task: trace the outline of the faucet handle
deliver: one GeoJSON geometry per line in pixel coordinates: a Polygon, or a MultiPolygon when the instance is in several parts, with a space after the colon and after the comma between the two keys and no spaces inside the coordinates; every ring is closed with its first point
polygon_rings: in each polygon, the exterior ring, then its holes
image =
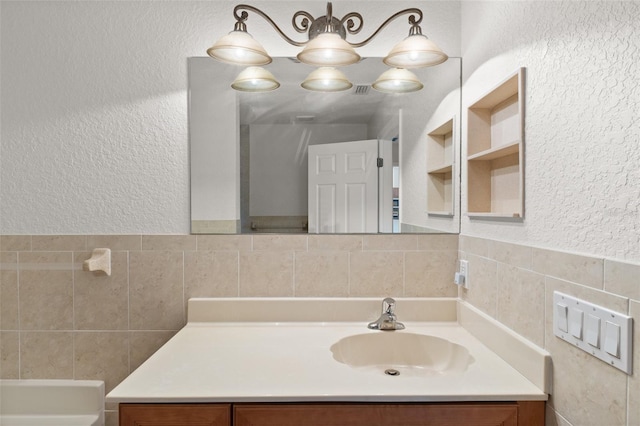
{"type": "Polygon", "coordinates": [[[388,297],[383,300],[382,309],[383,313],[393,315],[394,313],[396,301],[392,298],[388,297]]]}

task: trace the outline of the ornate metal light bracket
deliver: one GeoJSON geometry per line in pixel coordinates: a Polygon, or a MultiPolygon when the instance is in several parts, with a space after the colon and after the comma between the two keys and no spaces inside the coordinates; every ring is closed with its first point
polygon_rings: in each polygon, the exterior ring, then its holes
{"type": "Polygon", "coordinates": [[[340,19],[333,16],[332,9],[332,3],[328,1],[326,15],[316,18],[306,11],[299,11],[294,14],[292,20],[292,26],[299,33],[308,33],[308,41],[296,41],[286,35],[268,15],[256,7],[244,4],[237,5],[233,11],[236,21],[235,30],[246,31],[246,26],[245,22],[248,18],[248,11],[253,12],[265,19],[285,41],[294,46],[300,47],[305,45],[310,40],[322,33],[336,33],[354,48],[361,47],[367,44],[380,33],[380,31],[397,18],[404,15],[409,15],[408,22],[411,26],[409,35],[422,34],[421,29],[419,25],[423,18],[422,10],[415,8],[410,8],[402,10],[392,15],[385,21],[367,38],[359,42],[351,42],[346,39],[347,34],[355,35],[361,31],[364,21],[362,15],[356,12],[350,12],[340,19]]]}

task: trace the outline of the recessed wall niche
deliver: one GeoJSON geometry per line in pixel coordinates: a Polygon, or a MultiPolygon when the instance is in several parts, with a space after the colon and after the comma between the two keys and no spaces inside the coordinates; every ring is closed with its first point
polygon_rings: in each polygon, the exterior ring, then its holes
{"type": "Polygon", "coordinates": [[[514,218],[524,218],[524,84],[525,68],[520,68],[488,91],[467,109],[467,145],[468,217],[514,218]]]}
{"type": "Polygon", "coordinates": [[[454,197],[453,174],[454,176],[455,152],[454,137],[455,121],[453,117],[430,131],[427,136],[427,210],[429,215],[452,217],[454,213],[454,197]]]}

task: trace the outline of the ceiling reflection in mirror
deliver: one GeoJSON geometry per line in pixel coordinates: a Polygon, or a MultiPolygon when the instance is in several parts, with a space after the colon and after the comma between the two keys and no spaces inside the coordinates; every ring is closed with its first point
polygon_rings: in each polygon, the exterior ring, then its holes
{"type": "Polygon", "coordinates": [[[460,224],[459,145],[461,59],[453,58],[438,66],[411,70],[425,87],[416,92],[399,94],[383,93],[371,87],[377,78],[388,69],[379,58],[366,58],[356,64],[340,69],[353,85],[349,90],[328,93],[305,90],[300,85],[315,68],[288,58],[277,58],[266,68],[281,84],[277,90],[261,93],[240,92],[232,89],[230,85],[243,69],[204,57],[188,58],[189,82],[189,124],[191,180],[191,228],[193,234],[255,233],[458,233],[460,224]],[[352,179],[348,173],[334,181],[317,180],[319,172],[357,170],[367,176],[368,184],[352,179]],[[361,141],[372,141],[374,154],[357,155],[361,141]],[[376,185],[376,191],[367,190],[367,185],[376,185]],[[314,154],[309,163],[309,146],[314,154]]]}

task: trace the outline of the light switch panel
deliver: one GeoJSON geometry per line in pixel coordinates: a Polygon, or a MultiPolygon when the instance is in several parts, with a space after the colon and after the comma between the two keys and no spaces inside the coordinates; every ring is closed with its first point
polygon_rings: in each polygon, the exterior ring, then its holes
{"type": "Polygon", "coordinates": [[[600,359],[606,363],[627,373],[632,375],[633,345],[633,319],[628,316],[560,292],[554,292],[553,297],[554,316],[553,323],[554,334],[559,338],[572,345],[600,359]]]}
{"type": "Polygon", "coordinates": [[[459,272],[455,272],[454,282],[458,285],[464,288],[469,289],[469,280],[470,276],[469,271],[469,264],[468,260],[459,260],[459,272]]]}

